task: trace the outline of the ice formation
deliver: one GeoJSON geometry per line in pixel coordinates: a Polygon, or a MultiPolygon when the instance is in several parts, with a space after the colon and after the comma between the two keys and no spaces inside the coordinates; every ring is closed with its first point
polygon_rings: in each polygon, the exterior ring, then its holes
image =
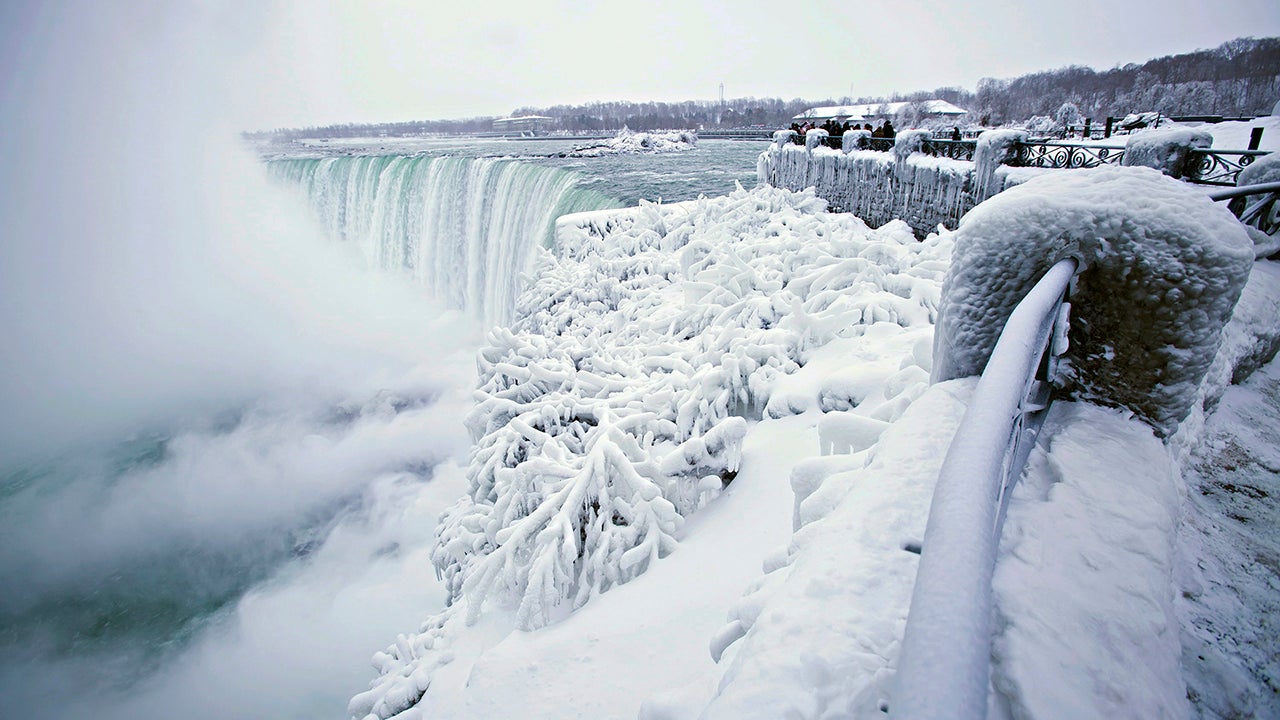
{"type": "Polygon", "coordinates": [[[814,128],[807,131],[804,136],[805,142],[805,149],[811,151],[817,147],[826,146],[825,142],[829,135],[828,131],[820,128],[814,128]]]}
{"type": "Polygon", "coordinates": [[[807,400],[773,394],[778,382],[802,367],[817,349],[840,338],[879,343],[908,329],[930,333],[950,243],[917,243],[902,222],[872,232],[852,215],[831,215],[813,194],[765,187],[687,203],[575,215],[560,221],[557,258],[543,252],[535,278],[518,303],[515,324],[495,330],[480,353],[480,388],[468,424],[478,439],[469,470],[469,493],[442,518],[434,560],[452,595],[452,606],[374,658],[382,676],[350,704],[355,716],[390,717],[420,702],[437,668],[448,663],[461,626],[487,616],[483,608],[512,609],[514,626],[529,629],[553,622],[598,594],[633,578],[677,546],[683,518],[717,496],[736,473],[747,418],[777,417],[820,404],[857,410],[867,417],[828,423],[826,434],[833,449],[864,447],[926,387],[927,343],[912,335],[882,377],[889,382],[832,387],[807,400]]]}
{"type": "Polygon", "coordinates": [[[1018,145],[1028,139],[1028,132],[1021,130],[989,130],[980,134],[975,146],[974,161],[974,194],[978,203],[1002,190],[995,182],[997,168],[1007,163],[1016,156],[1018,145]]]}
{"type": "Polygon", "coordinates": [[[757,164],[759,182],[795,190],[813,187],[819,196],[829,201],[834,209],[852,213],[874,225],[881,225],[897,218],[907,222],[920,238],[941,226],[953,227],[975,201],[970,191],[974,165],[969,162],[910,153],[905,162],[895,163],[893,153],[855,149],[856,142],[843,144],[841,151],[818,147],[808,149],[786,144],[773,146],[761,154],[757,164]]]}
{"type": "Polygon", "coordinates": [[[859,149],[868,134],[865,130],[846,131],[840,151],[829,150],[813,140],[804,149],[791,143],[792,131],[777,131],[774,144],[759,156],[757,172],[759,182],[795,190],[813,187],[819,196],[829,201],[834,209],[855,214],[875,226],[898,218],[908,223],[919,238],[937,230],[939,225],[954,229],[961,217],[978,203],[1036,174],[1034,168],[1012,173],[1005,165],[1016,154],[1017,144],[1028,137],[1023,130],[992,130],[980,135],[973,162],[928,156],[919,152],[931,134],[924,130],[906,130],[897,135],[892,153],[859,149]]]}
{"type": "Polygon", "coordinates": [[[1052,264],[1065,257],[1076,257],[1084,270],[1077,276],[1068,359],[1078,396],[1129,408],[1165,435],[1172,433],[1193,407],[1196,391],[1220,344],[1222,330],[1251,270],[1253,245],[1235,217],[1192,187],[1145,168],[1101,167],[1042,176],[1000,194],[968,213],[955,235],[955,257],[948,272],[935,341],[933,376],[936,381],[980,374],[1002,325],[1021,296],[1052,264]]]}
{"type": "Polygon", "coordinates": [[[1208,131],[1177,127],[1163,129],[1154,129],[1132,134],[1127,141],[1122,159],[1122,165],[1148,167],[1156,169],[1171,177],[1182,178],[1192,174],[1191,150],[1211,147],[1214,138],[1208,131]]]}
{"type": "Polygon", "coordinates": [[[842,136],[842,149],[846,154],[850,151],[856,149],[864,149],[868,140],[872,135],[872,131],[864,129],[851,129],[844,132],[842,136]]]}
{"type": "Polygon", "coordinates": [[[932,138],[932,133],[927,130],[912,129],[899,132],[895,138],[893,153],[896,162],[901,166],[912,153],[920,152],[925,142],[932,138]]]}
{"type": "Polygon", "coordinates": [[[625,128],[614,137],[602,143],[578,146],[561,156],[570,157],[596,157],[623,154],[676,152],[695,149],[697,141],[697,133],[691,130],[671,131],[657,133],[635,132],[625,128]]]}
{"type": "Polygon", "coordinates": [[[792,479],[818,486],[800,505],[796,535],[782,553],[766,564],[765,574],[729,612],[728,623],[712,641],[712,655],[723,658],[724,673],[715,691],[698,713],[680,717],[720,720],[791,718],[882,718],[889,705],[889,691],[915,577],[931,495],[944,456],[975,382],[967,379],[936,385],[913,401],[882,434],[874,449],[847,457],[853,462],[816,468],[810,463],[798,467],[792,479]]]}

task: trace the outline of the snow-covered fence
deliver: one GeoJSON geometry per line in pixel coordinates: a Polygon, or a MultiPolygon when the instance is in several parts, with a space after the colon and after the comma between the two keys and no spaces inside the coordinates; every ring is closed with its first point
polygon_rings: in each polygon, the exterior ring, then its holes
{"type": "Polygon", "coordinates": [[[1018,182],[1005,168],[1079,169],[1107,165],[1147,166],[1195,184],[1233,185],[1269,153],[1255,150],[1215,150],[1207,147],[1204,134],[1182,129],[1132,135],[1127,145],[1101,145],[1033,140],[1020,130],[992,130],[984,132],[976,142],[929,138],[916,131],[903,131],[896,139],[873,138],[851,130],[842,137],[828,137],[825,131],[811,131],[805,137],[788,130],[775,134],[775,143],[761,155],[757,165],[758,181],[796,191],[811,187],[836,211],[853,212],[875,227],[896,218],[906,221],[921,238],[941,225],[954,229],[960,218],[971,208],[1018,182]],[[832,159],[833,150],[842,150],[843,159],[832,159]]]}
{"type": "Polygon", "coordinates": [[[1071,257],[1055,264],[1015,308],[997,342],[946,457],[933,495],[890,708],[893,718],[985,718],[990,668],[991,580],[1008,493],[1020,473],[1048,405],[1058,357],[1066,350],[1064,295],[1079,263],[1071,257]]]}
{"type": "Polygon", "coordinates": [[[757,166],[758,179],[763,183],[796,191],[811,187],[835,210],[853,213],[873,226],[880,226],[894,219],[903,219],[921,237],[936,230],[938,226],[953,227],[976,202],[971,190],[973,163],[917,153],[910,154],[903,163],[895,163],[893,154],[847,146],[838,151],[823,147],[805,148],[783,142],[760,154],[757,166]]]}

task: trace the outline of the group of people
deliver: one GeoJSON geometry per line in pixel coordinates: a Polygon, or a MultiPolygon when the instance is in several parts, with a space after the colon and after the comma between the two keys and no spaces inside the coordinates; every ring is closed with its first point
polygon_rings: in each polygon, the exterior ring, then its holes
{"type": "Polygon", "coordinates": [[[890,120],[886,119],[881,126],[874,129],[870,123],[863,125],[846,121],[843,123],[837,122],[834,118],[830,118],[819,126],[807,121],[802,124],[793,122],[790,129],[802,136],[809,130],[817,128],[825,130],[829,135],[837,137],[842,136],[845,131],[863,129],[871,131],[871,136],[877,138],[892,138],[896,137],[896,132],[890,120]]]}

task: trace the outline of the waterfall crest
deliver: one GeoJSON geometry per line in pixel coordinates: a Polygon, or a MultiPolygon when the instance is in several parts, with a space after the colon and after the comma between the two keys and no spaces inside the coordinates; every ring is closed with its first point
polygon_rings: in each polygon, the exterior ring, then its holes
{"type": "Polygon", "coordinates": [[[491,324],[507,320],[533,247],[548,240],[556,218],[567,213],[620,206],[616,200],[580,186],[581,176],[566,170],[499,158],[365,156],[271,161],[267,165],[274,176],[303,189],[331,235],[340,242],[357,244],[368,263],[381,269],[407,271],[423,283],[435,297],[454,308],[466,310],[491,324]]]}

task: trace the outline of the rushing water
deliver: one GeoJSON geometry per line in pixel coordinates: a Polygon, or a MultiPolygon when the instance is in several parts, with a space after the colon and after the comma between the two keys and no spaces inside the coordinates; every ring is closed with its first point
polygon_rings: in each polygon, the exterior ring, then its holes
{"type": "Polygon", "coordinates": [[[494,158],[363,156],[333,158],[276,160],[269,165],[276,175],[303,188],[331,234],[341,241],[357,245],[370,265],[386,270],[405,270],[423,283],[434,296],[454,308],[468,310],[492,323],[504,320],[514,301],[515,281],[532,255],[531,248],[547,239],[553,219],[566,213],[617,206],[617,202],[595,191],[583,189],[576,174],[553,168],[494,158]]]}
{"type": "Polygon", "coordinates": [[[278,185],[300,190],[306,204],[236,170],[214,186],[185,188],[176,196],[227,195],[210,217],[138,219],[164,228],[117,252],[137,254],[138,278],[174,269],[175,277],[111,290],[122,310],[86,332],[115,354],[86,363],[144,369],[155,356],[173,361],[105,399],[72,393],[67,418],[121,406],[137,392],[175,398],[160,422],[107,424],[119,429],[20,459],[0,459],[0,717],[105,718],[345,718],[345,701],[372,677],[367,658],[437,609],[444,599],[427,558],[436,516],[461,493],[468,438],[459,420],[469,407],[474,347],[485,327],[506,315],[534,246],[545,242],[557,215],[650,200],[684,200],[754,182],[754,159],[763,144],[704,141],[696,150],[668,155],[564,159],[565,142],[449,141],[317,143],[270,154],[267,164],[278,185]],[[170,261],[201,271],[217,264],[228,278],[198,290],[170,261]],[[352,250],[345,270],[315,259],[335,248],[352,250]],[[301,237],[264,255],[246,240],[273,245],[283,235],[301,237]],[[197,404],[176,391],[189,387],[209,389],[197,404]],[[176,319],[158,325],[151,316],[168,312],[176,319]],[[225,192],[227,186],[248,190],[248,198],[225,192]]]}

